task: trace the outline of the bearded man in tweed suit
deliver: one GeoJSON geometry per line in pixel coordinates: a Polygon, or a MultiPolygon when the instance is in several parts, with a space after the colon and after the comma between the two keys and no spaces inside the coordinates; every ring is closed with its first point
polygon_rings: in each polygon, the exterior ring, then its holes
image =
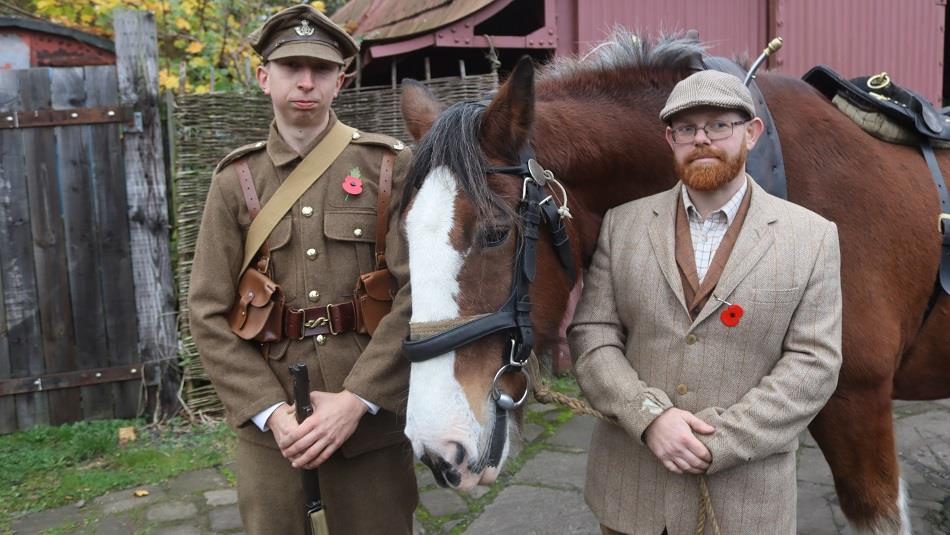
{"type": "Polygon", "coordinates": [[[678,535],[694,532],[699,504],[699,477],[707,477],[712,504],[723,534],[794,534],[796,522],[795,453],[799,436],[834,391],[841,362],[841,301],[838,235],[834,224],[801,207],[767,194],[745,171],[746,156],[764,130],[748,89],[733,75],[705,70],[678,82],[660,114],[680,182],[671,190],[619,206],[607,213],[570,334],[577,378],[590,403],[614,421],[597,423],[591,442],[585,495],[605,534],[678,535]]]}

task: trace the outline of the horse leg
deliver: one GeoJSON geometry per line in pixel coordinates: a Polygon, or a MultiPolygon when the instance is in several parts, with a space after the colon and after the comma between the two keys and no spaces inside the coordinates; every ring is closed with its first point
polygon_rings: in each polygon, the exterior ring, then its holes
{"type": "Polygon", "coordinates": [[[911,530],[904,486],[900,478],[895,444],[891,402],[891,385],[889,380],[870,387],[849,388],[839,384],[839,388],[809,427],[830,466],[841,508],[857,534],[880,535],[910,535],[911,530]]]}
{"type": "Polygon", "coordinates": [[[950,296],[942,295],[938,299],[914,342],[905,355],[895,375],[893,399],[912,400],[929,400],[950,397],[950,296]]]}

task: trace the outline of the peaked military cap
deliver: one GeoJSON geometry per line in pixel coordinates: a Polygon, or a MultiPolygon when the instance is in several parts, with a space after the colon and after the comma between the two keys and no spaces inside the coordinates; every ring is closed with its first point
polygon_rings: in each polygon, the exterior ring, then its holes
{"type": "Polygon", "coordinates": [[[354,39],[322,13],[308,5],[296,5],[285,9],[272,16],[259,28],[250,34],[248,38],[253,49],[266,61],[291,57],[311,57],[343,65],[350,58],[358,52],[358,46],[354,39]]]}

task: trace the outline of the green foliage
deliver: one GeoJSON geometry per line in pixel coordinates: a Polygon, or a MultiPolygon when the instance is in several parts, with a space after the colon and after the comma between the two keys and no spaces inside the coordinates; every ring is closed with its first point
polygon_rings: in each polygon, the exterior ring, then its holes
{"type": "MultiPolygon", "coordinates": [[[[280,2],[273,0],[22,0],[14,2],[18,7],[54,22],[111,38],[112,34],[113,13],[115,9],[137,9],[151,12],[156,16],[160,61],[159,84],[163,90],[179,91],[182,68],[185,74],[185,91],[189,93],[204,93],[210,91],[213,77],[215,91],[241,90],[255,84],[255,72],[260,60],[247,43],[246,36],[269,16],[297,2],[280,2]]],[[[330,14],[343,4],[344,0],[313,0],[309,5],[330,14]]]]}
{"type": "Polygon", "coordinates": [[[0,466],[6,467],[0,473],[0,533],[8,529],[13,513],[47,509],[98,496],[110,490],[159,482],[186,471],[218,465],[233,459],[234,434],[222,423],[192,425],[181,421],[173,421],[158,428],[145,425],[142,420],[110,420],[83,422],[55,427],[40,427],[0,437],[0,466]],[[118,445],[118,428],[135,425],[139,439],[125,445],[118,445]]]}

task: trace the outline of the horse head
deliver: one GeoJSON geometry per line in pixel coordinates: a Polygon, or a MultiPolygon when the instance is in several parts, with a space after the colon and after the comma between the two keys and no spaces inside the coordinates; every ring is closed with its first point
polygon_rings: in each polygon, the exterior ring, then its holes
{"type": "Polygon", "coordinates": [[[574,226],[562,223],[567,192],[555,181],[526,179],[532,149],[530,139],[534,115],[534,67],[526,58],[515,69],[491,101],[458,103],[444,110],[423,85],[407,82],[403,90],[403,113],[411,134],[420,141],[408,176],[405,199],[405,228],[409,251],[412,293],[411,341],[405,347],[412,361],[406,431],[416,455],[431,468],[439,483],[465,490],[494,481],[508,455],[512,413],[526,396],[530,381],[522,365],[533,348],[556,336],[564,307],[582,261],[580,251],[567,243],[577,241],[574,226]],[[560,243],[560,249],[552,244],[550,228],[562,225],[560,243]],[[445,340],[413,350],[413,343],[435,339],[445,340]],[[524,198],[534,194],[534,209],[525,209],[524,198]]]}

